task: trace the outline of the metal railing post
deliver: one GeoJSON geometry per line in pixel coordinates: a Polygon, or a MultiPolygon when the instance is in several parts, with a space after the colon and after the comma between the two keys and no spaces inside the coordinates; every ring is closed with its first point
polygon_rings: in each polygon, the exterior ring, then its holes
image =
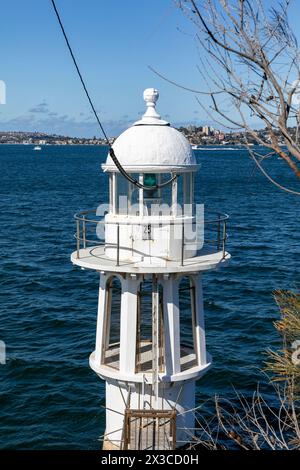
{"type": "Polygon", "coordinates": [[[226,242],[226,220],[224,220],[223,223],[223,249],[222,247],[223,254],[223,258],[225,258],[225,254],[226,242]]]}
{"type": "Polygon", "coordinates": [[[85,215],[83,215],[83,248],[86,248],[86,224],[85,215]]]}
{"type": "Polygon", "coordinates": [[[117,266],[121,265],[120,264],[120,226],[118,222],[117,227],[117,266]]]}
{"type": "Polygon", "coordinates": [[[184,240],[185,236],[185,232],[184,221],[183,219],[182,226],[182,234],[181,251],[181,266],[185,265],[184,264],[184,254],[185,242],[184,240]]]}
{"type": "Polygon", "coordinates": [[[76,221],[77,232],[76,236],[77,242],[77,259],[79,259],[80,242],[80,222],[78,218],[76,221]]]}
{"type": "Polygon", "coordinates": [[[220,251],[220,247],[221,243],[220,244],[221,238],[221,218],[219,214],[218,215],[218,241],[217,239],[218,246],[217,244],[218,248],[218,251],[220,251]]]}

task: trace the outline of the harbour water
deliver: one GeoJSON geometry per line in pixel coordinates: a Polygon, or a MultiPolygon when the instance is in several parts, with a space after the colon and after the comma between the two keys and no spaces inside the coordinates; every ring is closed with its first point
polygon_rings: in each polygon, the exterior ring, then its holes
{"type": "MultiPolygon", "coordinates": [[[[94,273],[82,272],[70,264],[69,257],[75,247],[73,214],[80,210],[91,209],[108,200],[107,179],[100,167],[106,156],[106,148],[90,146],[44,146],[40,152],[34,152],[32,146],[1,146],[0,150],[1,180],[0,191],[1,246],[0,277],[1,291],[0,340],[5,342],[7,350],[7,363],[0,366],[0,449],[99,449],[99,437],[104,433],[104,385],[88,367],[88,357],[94,346],[97,304],[98,276],[94,273]]],[[[207,338],[208,348],[214,359],[214,367],[197,385],[198,404],[215,395],[231,396],[234,387],[245,395],[251,395],[258,381],[267,381],[260,371],[263,364],[265,348],[278,346],[278,339],[272,324],[279,314],[271,292],[278,288],[299,289],[299,235],[300,198],[277,189],[259,173],[245,150],[215,148],[197,151],[197,160],[202,166],[196,180],[197,202],[203,202],[213,211],[227,212],[230,216],[228,246],[233,259],[228,267],[205,275],[204,286],[207,338]]],[[[295,186],[293,177],[281,161],[274,157],[270,162],[273,176],[289,187],[295,186]]]]}

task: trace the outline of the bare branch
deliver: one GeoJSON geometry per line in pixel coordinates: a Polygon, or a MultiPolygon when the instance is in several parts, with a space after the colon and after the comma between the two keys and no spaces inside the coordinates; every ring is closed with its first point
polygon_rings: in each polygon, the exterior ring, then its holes
{"type": "Polygon", "coordinates": [[[160,73],[152,67],[149,65],[148,64],[148,68],[157,75],[161,78],[168,82],[180,88],[194,93],[206,95],[217,94],[223,93],[221,91],[211,92],[204,92],[187,87],[179,84],[167,78],[160,73]]]}
{"type": "MultiPolygon", "coordinates": [[[[289,25],[288,16],[290,0],[276,1],[267,11],[263,0],[174,0],[177,5],[194,24],[197,40],[201,49],[201,62],[203,71],[199,69],[205,87],[201,92],[179,85],[183,89],[211,97],[212,105],[206,112],[217,122],[222,122],[224,127],[232,129],[240,128],[259,144],[272,150],[283,160],[297,178],[300,179],[300,157],[299,134],[300,108],[300,53],[295,36],[289,25]],[[257,119],[265,125],[265,130],[252,130],[250,124],[250,118],[257,119]],[[228,113],[222,97],[228,97],[235,112],[228,113]],[[291,124],[292,119],[295,129],[291,124]]],[[[261,160],[254,155],[254,161],[273,184],[284,190],[282,185],[271,178],[266,168],[261,166],[261,160]]],[[[299,195],[298,191],[286,188],[288,192],[299,195]]],[[[168,83],[178,85],[167,78],[168,83]]],[[[155,73],[165,79],[162,75],[155,71],[155,73]]],[[[198,100],[204,110],[204,105],[198,100]]],[[[271,165],[271,158],[267,165],[271,165]]]]}

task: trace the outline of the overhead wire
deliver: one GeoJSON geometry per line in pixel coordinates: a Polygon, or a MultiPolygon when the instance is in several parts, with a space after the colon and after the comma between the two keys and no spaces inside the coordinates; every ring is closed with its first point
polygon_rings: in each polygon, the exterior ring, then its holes
{"type": "Polygon", "coordinates": [[[151,186],[147,186],[141,183],[130,175],[124,168],[119,161],[116,155],[99,117],[92,100],[80,70],[67,35],[59,12],[56,5],[55,0],[50,0],[53,8],[61,30],[74,65],[81,83],[94,115],[109,148],[109,153],[112,160],[115,165],[121,174],[132,184],[137,187],[141,189],[148,190],[152,191],[166,186],[170,184],[177,179],[178,175],[175,175],[171,178],[163,183],[157,184],[151,186]]]}

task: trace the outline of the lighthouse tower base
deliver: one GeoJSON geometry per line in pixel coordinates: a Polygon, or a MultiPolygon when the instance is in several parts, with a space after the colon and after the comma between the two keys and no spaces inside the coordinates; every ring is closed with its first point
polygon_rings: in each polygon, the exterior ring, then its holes
{"type": "Polygon", "coordinates": [[[158,398],[156,404],[152,384],[138,383],[126,383],[115,380],[106,380],[106,428],[103,448],[112,450],[121,449],[139,449],[156,448],[161,450],[180,447],[189,442],[191,438],[191,432],[195,427],[194,409],[195,405],[195,380],[173,383],[159,383],[158,398]]]}

